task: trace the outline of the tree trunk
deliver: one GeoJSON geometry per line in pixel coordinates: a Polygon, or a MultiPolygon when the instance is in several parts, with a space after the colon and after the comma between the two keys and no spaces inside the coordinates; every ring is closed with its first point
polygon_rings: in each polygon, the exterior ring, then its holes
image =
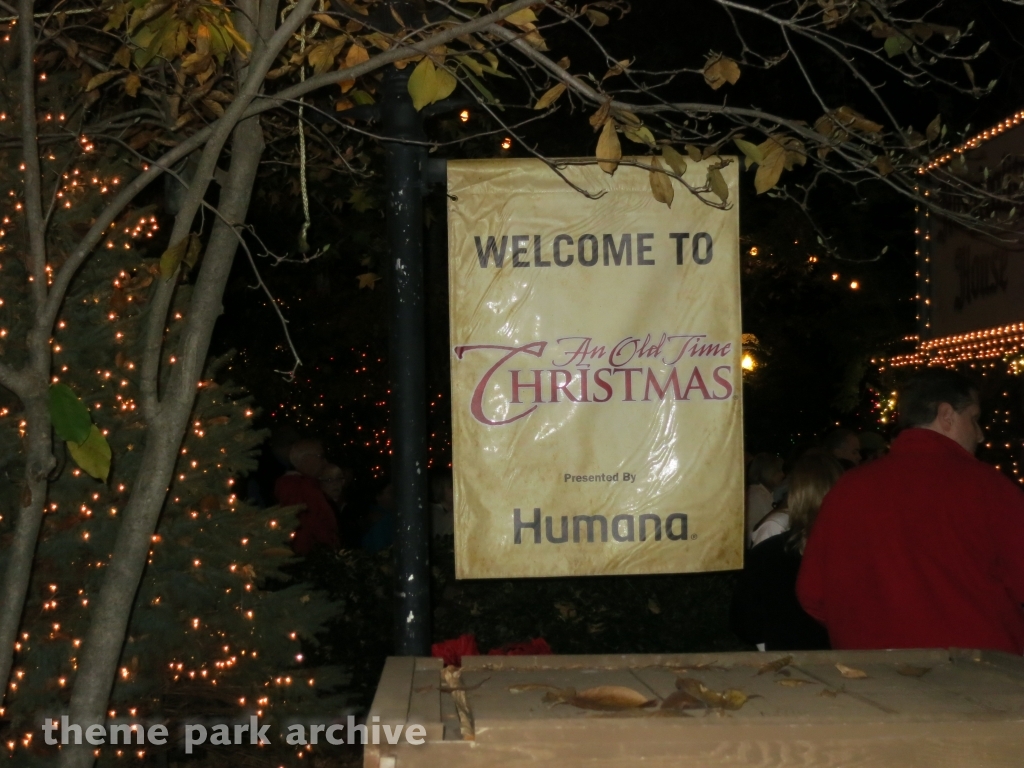
{"type": "Polygon", "coordinates": [[[28,445],[22,495],[18,518],[0,596],[0,682],[5,686],[0,693],[0,704],[7,690],[15,652],[14,648],[31,577],[35,551],[45,507],[48,481],[47,477],[54,463],[51,447],[51,425],[47,405],[45,384],[33,397],[22,397],[27,430],[26,438],[28,445]]]}
{"type": "MultiPolygon", "coordinates": [[[[124,512],[124,519],[90,624],[70,704],[69,721],[85,726],[104,722],[107,704],[116,675],[134,598],[145,569],[148,554],[190,417],[215,322],[222,311],[221,299],[239,243],[236,229],[218,217],[212,232],[192,298],[188,327],[181,342],[180,359],[156,420],[150,425],[136,487],[124,512]]],[[[225,220],[240,224],[244,222],[264,145],[258,117],[240,122],[233,132],[230,174],[218,207],[225,220]]],[[[79,748],[64,748],[61,768],[89,768],[94,762],[92,748],[85,745],[79,748]]]]}

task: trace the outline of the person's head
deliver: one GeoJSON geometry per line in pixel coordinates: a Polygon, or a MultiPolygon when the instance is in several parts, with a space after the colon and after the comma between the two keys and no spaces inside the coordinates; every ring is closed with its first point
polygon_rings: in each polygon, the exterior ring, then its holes
{"type": "Polygon", "coordinates": [[[299,440],[292,445],[289,454],[289,460],[291,464],[298,472],[309,477],[318,478],[326,465],[322,443],[316,440],[299,440]]]}
{"type": "Polygon", "coordinates": [[[837,481],[843,472],[843,468],[839,461],[830,451],[823,449],[811,449],[798,458],[789,475],[789,490],[787,508],[792,533],[791,544],[802,552],[809,533],[814,524],[823,499],[837,481]]]}
{"type": "Polygon", "coordinates": [[[777,455],[765,452],[756,454],[750,463],[748,474],[748,485],[755,485],[760,484],[771,490],[777,487],[785,478],[783,467],[783,459],[777,455]]]}
{"type": "Polygon", "coordinates": [[[353,474],[350,468],[333,464],[326,464],[319,475],[319,481],[324,494],[334,501],[339,503],[344,497],[345,491],[352,481],[353,474]]]}
{"type": "Polygon", "coordinates": [[[849,429],[842,428],[828,432],[823,441],[823,448],[828,451],[836,458],[843,462],[847,462],[856,467],[861,461],[861,446],[860,441],[856,433],[849,429]]]}
{"type": "Polygon", "coordinates": [[[955,441],[970,453],[974,453],[978,444],[984,440],[984,435],[978,421],[980,414],[979,391],[969,378],[951,370],[940,368],[928,368],[914,375],[900,391],[898,396],[899,424],[902,428],[925,428],[939,433],[955,441]]]}
{"type": "Polygon", "coordinates": [[[858,436],[860,441],[862,462],[866,463],[880,458],[888,453],[889,445],[886,439],[880,434],[876,432],[863,432],[858,436]]]}

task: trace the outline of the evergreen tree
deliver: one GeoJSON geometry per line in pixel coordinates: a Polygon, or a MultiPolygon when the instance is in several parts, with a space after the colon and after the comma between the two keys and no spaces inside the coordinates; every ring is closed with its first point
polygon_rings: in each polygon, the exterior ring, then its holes
{"type": "MultiPolygon", "coordinates": [[[[178,724],[187,717],[242,719],[254,714],[277,721],[306,713],[329,717],[339,702],[332,692],[340,680],[336,669],[311,669],[303,664],[303,642],[311,643],[337,608],[321,594],[289,580],[280,569],[293,556],[287,541],[295,525],[294,510],[261,509],[245,504],[236,491],[238,479],[255,467],[254,452],[264,435],[251,426],[256,410],[243,391],[215,375],[230,367],[223,358],[208,365],[153,543],[146,575],[135,599],[129,632],[109,706],[112,721],[167,722],[171,737],[163,750],[177,751],[178,724]]],[[[136,478],[144,439],[138,375],[150,292],[162,278],[159,260],[147,258],[146,242],[159,243],[158,215],[154,209],[135,209],[110,228],[104,248],[82,268],[64,303],[52,343],[56,361],[51,391],[73,392],[105,439],[111,457],[105,466],[103,451],[83,454],[79,444],[54,438],[59,467],[53,472],[29,595],[19,634],[15,669],[2,715],[3,750],[19,766],[54,760],[56,747],[46,747],[39,727],[44,717],[59,717],[67,704],[93,603],[109,563],[121,521],[119,513],[136,478]]],[[[48,172],[59,179],[47,238],[54,254],[67,253],[108,194],[134,172],[121,153],[98,155],[87,142],[50,151],[48,172]]],[[[25,338],[19,328],[28,324],[30,279],[23,259],[25,232],[16,215],[21,182],[9,156],[0,158],[2,245],[0,256],[0,355],[17,364],[26,352],[11,340],[25,338]]],[[[0,387],[0,569],[6,564],[4,540],[11,536],[24,473],[20,405],[14,395],[0,387]]],[[[209,764],[240,765],[239,748],[254,758],[252,747],[212,747],[205,755],[209,764]]],[[[296,757],[295,749],[272,737],[273,746],[259,753],[277,765],[296,757]]],[[[191,286],[180,284],[167,333],[175,336],[191,286]]],[[[133,760],[156,760],[161,749],[147,746],[124,751],[133,760]]],[[[99,749],[100,764],[119,764],[120,746],[99,749]]],[[[163,360],[164,379],[177,361],[163,360]]]]}

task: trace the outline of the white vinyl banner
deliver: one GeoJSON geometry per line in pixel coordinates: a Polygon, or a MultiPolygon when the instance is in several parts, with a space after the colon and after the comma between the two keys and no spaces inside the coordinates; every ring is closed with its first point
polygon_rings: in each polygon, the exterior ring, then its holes
{"type": "MultiPolygon", "coordinates": [[[[610,176],[594,165],[566,165],[559,174],[538,159],[448,162],[450,280],[456,564],[458,578],[523,577],[671,573],[742,568],[744,530],[738,208],[709,206],[672,178],[675,192],[672,208],[653,199],[648,168],[622,165],[610,176]]],[[[690,164],[683,179],[695,189],[706,185],[707,162],[690,164]]],[[[721,169],[733,201],[738,198],[738,165],[734,162],[721,169]]]]}

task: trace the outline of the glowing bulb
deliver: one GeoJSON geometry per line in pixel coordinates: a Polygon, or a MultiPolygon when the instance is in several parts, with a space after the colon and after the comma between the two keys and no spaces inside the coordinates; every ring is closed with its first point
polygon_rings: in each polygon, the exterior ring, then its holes
{"type": "Polygon", "coordinates": [[[748,371],[753,371],[756,366],[754,359],[749,353],[745,353],[742,358],[741,363],[741,369],[748,371]]]}

